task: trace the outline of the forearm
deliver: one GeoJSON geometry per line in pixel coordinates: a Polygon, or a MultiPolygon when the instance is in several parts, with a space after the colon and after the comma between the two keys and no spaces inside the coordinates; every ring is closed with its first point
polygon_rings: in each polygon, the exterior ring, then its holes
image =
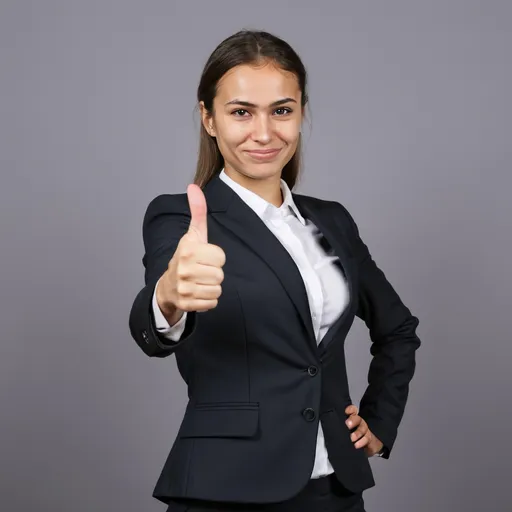
{"type": "Polygon", "coordinates": [[[155,295],[156,284],[166,271],[181,238],[187,231],[190,221],[186,202],[181,196],[161,195],[154,199],[149,205],[144,216],[143,227],[143,236],[145,251],[142,261],[145,268],[144,276],[145,286],[137,295],[132,305],[129,318],[129,326],[132,337],[145,354],[151,357],[166,357],[172,354],[186,340],[193,335],[196,327],[196,313],[192,312],[178,316],[177,311],[172,311],[166,307],[163,300],[161,305],[172,324],[172,334],[169,330],[169,323],[157,303],[155,295]]]}
{"type": "Polygon", "coordinates": [[[409,386],[415,372],[416,363],[415,352],[421,343],[415,333],[418,322],[417,318],[410,314],[403,323],[387,336],[372,340],[372,345],[370,351],[373,356],[368,373],[368,386],[360,402],[360,414],[368,423],[371,430],[385,445],[390,451],[395,441],[398,428],[403,416],[409,392],[409,386]]]}

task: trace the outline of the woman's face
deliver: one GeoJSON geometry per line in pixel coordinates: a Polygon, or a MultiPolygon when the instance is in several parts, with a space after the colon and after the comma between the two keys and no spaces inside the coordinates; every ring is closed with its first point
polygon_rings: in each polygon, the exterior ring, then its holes
{"type": "Polygon", "coordinates": [[[279,179],[284,166],[291,159],[297,148],[303,114],[301,106],[301,93],[296,76],[292,73],[281,70],[271,63],[257,66],[241,65],[232,69],[221,78],[213,106],[213,115],[209,117],[201,104],[203,123],[208,133],[216,138],[219,149],[224,158],[226,172],[233,176],[233,172],[252,179],[279,179]]]}

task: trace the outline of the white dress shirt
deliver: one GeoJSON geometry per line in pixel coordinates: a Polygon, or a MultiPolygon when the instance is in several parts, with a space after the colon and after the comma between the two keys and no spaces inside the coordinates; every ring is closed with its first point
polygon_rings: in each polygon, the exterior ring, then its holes
{"type": "MultiPolygon", "coordinates": [[[[293,200],[291,192],[285,181],[281,179],[281,188],[284,200],[282,205],[278,208],[234,181],[222,170],[219,177],[237,193],[246,204],[251,207],[287,250],[296,264],[304,282],[309,302],[313,326],[318,345],[329,328],[343,312],[349,301],[348,287],[341,269],[334,262],[339,259],[332,252],[327,253],[319,242],[323,235],[311,221],[302,217],[293,200]]],[[[179,341],[185,327],[186,312],[174,326],[169,325],[156,302],[156,286],[153,298],[153,307],[155,322],[158,331],[171,341],[179,341]]],[[[322,427],[319,421],[315,460],[311,478],[317,478],[332,473],[334,470],[328,458],[322,427]]]]}

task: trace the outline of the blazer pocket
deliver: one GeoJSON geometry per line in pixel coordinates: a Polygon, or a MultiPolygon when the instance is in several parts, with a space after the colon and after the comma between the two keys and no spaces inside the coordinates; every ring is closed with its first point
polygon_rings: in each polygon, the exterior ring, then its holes
{"type": "Polygon", "coordinates": [[[179,434],[180,438],[214,437],[227,438],[249,438],[253,437],[257,434],[259,422],[259,402],[210,402],[208,403],[197,403],[186,411],[179,434]]]}

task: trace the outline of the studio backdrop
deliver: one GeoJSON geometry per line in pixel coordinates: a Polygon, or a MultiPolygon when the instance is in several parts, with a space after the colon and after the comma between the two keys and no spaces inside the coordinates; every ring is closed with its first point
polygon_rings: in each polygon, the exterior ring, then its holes
{"type": "MultiPolygon", "coordinates": [[[[144,285],[142,219],[148,203],[160,193],[183,193],[194,175],[200,119],[195,111],[195,92],[206,57],[221,40],[244,27],[266,30],[284,38],[298,51],[310,74],[310,111],[305,126],[304,171],[296,192],[342,202],[354,216],[374,258],[419,321],[418,333],[422,344],[406,410],[390,460],[371,459],[376,485],[363,494],[368,512],[470,512],[512,510],[510,491],[511,360],[512,222],[511,3],[503,0],[369,1],[264,1],[260,2],[131,0],[2,0],[0,7],[0,329],[0,510],[7,512],[151,512],[165,508],[150,495],[178,429],[187,399],[173,356],[163,360],[146,358],[129,334],[128,317],[133,298],[144,285]]],[[[356,320],[346,344],[352,398],[357,405],[366,386],[371,344],[366,326],[356,320]]]]}

